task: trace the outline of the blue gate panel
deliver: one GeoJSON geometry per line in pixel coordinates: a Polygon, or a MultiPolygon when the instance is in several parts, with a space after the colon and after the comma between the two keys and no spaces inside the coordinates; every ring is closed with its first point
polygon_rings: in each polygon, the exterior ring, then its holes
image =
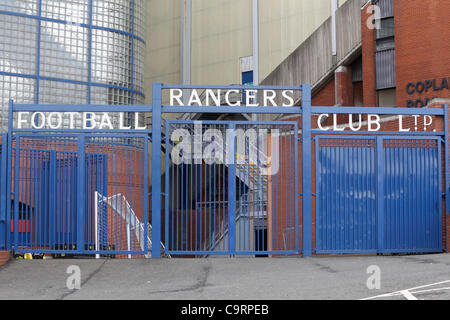
{"type": "Polygon", "coordinates": [[[167,253],[191,255],[228,253],[229,249],[228,235],[229,213],[235,211],[229,206],[228,191],[229,187],[228,172],[231,167],[226,165],[227,150],[225,137],[228,124],[201,125],[196,127],[193,122],[177,123],[168,122],[166,136],[166,165],[165,184],[166,188],[165,217],[164,221],[165,229],[163,236],[167,253]],[[210,148],[209,158],[203,158],[203,151],[208,144],[210,148]],[[203,135],[209,139],[209,144],[203,139],[203,135]],[[216,139],[212,136],[213,132],[220,138],[216,139]],[[211,136],[208,136],[207,130],[210,130],[211,136]]]}
{"type": "Polygon", "coordinates": [[[316,137],[316,168],[317,194],[316,217],[316,252],[321,253],[346,253],[377,252],[381,253],[438,252],[442,251],[442,226],[441,157],[440,139],[434,138],[393,138],[379,137],[371,139],[358,137],[346,138],[341,136],[337,138],[316,137]]]}
{"type": "Polygon", "coordinates": [[[316,219],[316,252],[321,253],[343,253],[374,252],[376,248],[376,211],[375,192],[376,188],[375,139],[320,138],[316,139],[316,176],[317,186],[316,219]]]}
{"type": "Polygon", "coordinates": [[[422,139],[418,140],[406,139],[385,139],[384,144],[385,167],[384,174],[384,199],[385,213],[384,217],[385,235],[383,252],[438,252],[442,250],[442,221],[440,175],[440,141],[435,139],[422,139]]]}
{"type": "Polygon", "coordinates": [[[189,255],[234,254],[258,255],[299,253],[298,208],[298,192],[297,131],[297,124],[285,122],[275,123],[253,122],[195,121],[168,121],[166,133],[166,167],[165,184],[166,188],[164,240],[167,252],[172,255],[189,255]]]}

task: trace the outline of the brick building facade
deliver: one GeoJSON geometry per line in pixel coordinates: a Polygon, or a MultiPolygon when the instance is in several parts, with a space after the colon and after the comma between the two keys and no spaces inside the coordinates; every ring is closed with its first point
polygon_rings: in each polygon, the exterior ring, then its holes
{"type": "Polygon", "coordinates": [[[450,9],[450,2],[436,0],[424,1],[414,0],[410,1],[402,0],[378,0],[367,2],[361,9],[361,48],[360,53],[355,55],[346,63],[338,67],[333,78],[313,95],[313,105],[343,105],[352,106],[356,105],[373,106],[424,107],[430,104],[434,98],[450,98],[450,39],[450,23],[448,16],[450,9]],[[377,8],[381,10],[381,19],[373,22],[377,8]],[[363,77],[356,79],[355,76],[359,71],[363,77]],[[356,64],[357,60],[362,60],[362,64],[356,64]],[[363,102],[358,105],[354,100],[363,102]],[[353,66],[360,70],[352,70],[353,66]],[[335,85],[335,91],[330,90],[335,85]]]}

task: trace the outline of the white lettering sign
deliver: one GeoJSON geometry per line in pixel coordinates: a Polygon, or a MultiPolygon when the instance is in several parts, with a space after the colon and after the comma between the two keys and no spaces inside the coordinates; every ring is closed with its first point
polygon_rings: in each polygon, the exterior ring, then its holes
{"type": "Polygon", "coordinates": [[[170,106],[213,106],[218,107],[223,105],[235,107],[242,106],[254,107],[261,106],[271,106],[275,107],[277,106],[290,107],[294,106],[295,102],[293,95],[295,90],[280,90],[281,94],[275,90],[259,90],[250,88],[241,90],[235,89],[229,89],[225,90],[219,89],[215,90],[211,89],[207,89],[203,92],[199,92],[195,89],[186,90],[176,89],[169,89],[169,96],[170,106]],[[260,93],[261,101],[258,101],[258,95],[260,93]],[[279,98],[279,103],[277,104],[277,98],[279,98]],[[187,100],[187,104],[182,102],[187,100]]]}
{"type": "Polygon", "coordinates": [[[136,112],[133,117],[127,116],[122,112],[118,113],[98,112],[25,112],[18,112],[17,119],[17,128],[20,129],[45,129],[53,130],[64,129],[75,129],[98,130],[146,130],[145,119],[143,114],[136,112]],[[132,121],[132,125],[128,124],[132,121]]]}
{"type": "MultiPolygon", "coordinates": [[[[321,131],[334,131],[336,132],[351,131],[355,132],[360,131],[377,132],[381,130],[382,126],[382,120],[380,115],[367,115],[367,121],[363,122],[363,117],[360,113],[359,115],[348,114],[348,121],[341,122],[336,114],[332,114],[332,122],[325,127],[324,123],[330,116],[330,114],[320,114],[317,118],[316,127],[321,131]]],[[[429,131],[433,124],[433,117],[428,115],[422,116],[416,115],[408,116],[414,121],[409,121],[410,128],[405,126],[405,116],[400,115],[396,118],[388,118],[383,121],[390,122],[398,121],[398,132],[412,132],[411,124],[414,123],[414,131],[429,131]]],[[[437,129],[433,129],[434,133],[437,129]]],[[[392,130],[386,130],[391,132],[392,130]]]]}

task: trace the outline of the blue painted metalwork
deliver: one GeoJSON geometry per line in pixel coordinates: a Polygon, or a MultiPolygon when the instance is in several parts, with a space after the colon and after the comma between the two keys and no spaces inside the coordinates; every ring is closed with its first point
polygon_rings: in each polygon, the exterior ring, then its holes
{"type": "Polygon", "coordinates": [[[165,215],[165,252],[171,255],[251,255],[296,254],[300,252],[299,240],[298,183],[298,163],[296,157],[298,155],[297,122],[207,121],[184,121],[168,120],[166,124],[166,150],[165,165],[166,169],[165,180],[166,188],[165,215]]]}
{"type": "Polygon", "coordinates": [[[86,162],[82,160],[86,158],[85,147],[85,137],[82,135],[78,137],[78,155],[77,178],[77,212],[76,216],[77,226],[76,232],[77,238],[77,242],[76,243],[78,250],[82,250],[84,247],[84,237],[85,227],[84,223],[85,219],[86,193],[86,186],[84,181],[86,173],[86,162]]]}
{"type": "Polygon", "coordinates": [[[386,217],[384,196],[385,194],[384,175],[386,163],[385,165],[383,138],[379,136],[376,139],[376,170],[377,174],[376,197],[376,205],[377,213],[376,217],[377,235],[376,237],[377,241],[377,251],[383,251],[385,244],[385,226],[384,222],[386,217]]]}
{"type": "Polygon", "coordinates": [[[14,222],[12,238],[14,252],[41,252],[75,254],[144,254],[148,252],[147,215],[146,168],[148,164],[146,147],[148,136],[135,134],[129,135],[119,134],[113,135],[85,134],[55,137],[54,134],[35,134],[15,133],[14,196],[14,222]]]}
{"type": "MultiPolygon", "coordinates": [[[[12,201],[7,201],[6,230],[13,229],[12,237],[6,237],[6,247],[18,252],[39,252],[93,254],[145,254],[149,248],[147,222],[148,198],[151,194],[152,244],[158,244],[163,240],[165,251],[158,245],[152,245],[152,257],[158,258],[164,253],[175,255],[263,255],[329,253],[441,252],[442,248],[441,150],[445,148],[445,195],[449,194],[448,133],[448,107],[424,109],[333,107],[311,107],[311,86],[291,87],[258,86],[251,89],[292,90],[302,91],[302,107],[198,107],[162,106],[162,91],[172,89],[213,89],[246,90],[249,86],[171,86],[155,83],[153,87],[153,105],[110,106],[96,105],[10,105],[8,151],[0,156],[8,163],[7,185],[12,201]],[[152,130],[102,130],[60,129],[57,136],[46,129],[13,129],[13,112],[152,112],[152,130]],[[444,119],[444,132],[346,132],[320,131],[311,128],[311,117],[316,113],[433,115],[444,119]],[[296,122],[202,121],[199,129],[196,121],[166,121],[166,131],[162,132],[162,113],[219,113],[296,114],[302,117],[301,132],[296,122]],[[276,154],[279,150],[277,170],[270,175],[264,174],[257,166],[276,154]],[[152,193],[148,189],[148,144],[152,134],[152,193]],[[244,145],[239,139],[238,131],[251,134],[254,129],[258,138],[252,144],[244,138],[244,145]],[[165,144],[165,190],[161,184],[162,167],[160,153],[165,144]],[[298,156],[298,143],[302,144],[302,160],[301,191],[298,156]],[[176,129],[189,134],[187,138],[171,139],[176,129]],[[93,192],[106,194],[95,207],[93,192]],[[313,240],[313,204],[315,204],[315,247],[313,240]],[[128,226],[132,219],[142,221],[135,229],[128,226]],[[255,164],[248,159],[253,148],[256,153],[255,164]],[[182,164],[173,163],[178,156],[189,162],[182,164]],[[120,214],[110,215],[113,210],[122,211],[126,218],[119,218],[120,214]],[[133,202],[133,194],[139,194],[140,206],[133,202]],[[194,137],[197,130],[201,130],[201,142],[194,137]],[[177,149],[179,143],[186,144],[187,151],[177,149]],[[302,222],[299,218],[300,198],[302,202],[302,222]],[[210,158],[203,156],[206,150],[212,151],[210,158]],[[47,193],[37,193],[40,184],[47,193]],[[221,133],[222,139],[216,140],[215,133],[221,133]],[[48,215],[37,216],[40,209],[48,215]],[[36,223],[43,228],[35,232],[36,223]],[[60,229],[69,222],[70,228],[60,229]],[[39,206],[32,202],[39,198],[39,206]],[[126,197],[125,204],[119,195],[126,197]],[[96,225],[100,230],[91,230],[96,225]]],[[[449,212],[446,197],[444,212],[449,212]]]]}
{"type": "Polygon", "coordinates": [[[312,256],[312,169],[311,146],[312,148],[311,133],[311,87],[308,85],[303,85],[302,88],[302,204],[303,208],[302,212],[303,224],[303,255],[307,257],[312,256]]]}
{"type": "MultiPolygon", "coordinates": [[[[227,141],[228,145],[227,152],[225,159],[228,164],[228,231],[228,242],[229,254],[234,255],[236,251],[236,214],[234,208],[236,208],[236,144],[236,127],[235,123],[229,123],[229,129],[227,133],[227,141]]],[[[210,221],[213,217],[209,217],[210,221]]]]}
{"type": "Polygon", "coordinates": [[[126,91],[131,93],[138,94],[145,98],[145,94],[139,91],[130,88],[113,85],[109,84],[92,82],[84,81],[80,81],[60,78],[54,77],[49,77],[40,75],[40,76],[17,73],[6,72],[0,71],[0,75],[20,77],[28,78],[30,79],[54,81],[65,83],[78,84],[94,87],[102,87],[107,88],[118,89],[126,91]]]}
{"type": "MultiPolygon", "coordinates": [[[[161,151],[161,116],[162,94],[162,89],[161,91],[162,84],[158,83],[153,83],[153,91],[152,130],[152,244],[159,244],[161,241],[161,159],[160,155],[161,151]]],[[[160,258],[161,252],[159,245],[158,246],[152,245],[152,257],[156,258],[160,258]]]]}
{"type": "Polygon", "coordinates": [[[383,154],[384,174],[379,174],[383,177],[382,181],[384,193],[380,199],[383,203],[384,215],[380,215],[380,222],[384,229],[379,235],[384,246],[378,248],[379,252],[387,253],[398,252],[441,252],[443,248],[442,243],[442,207],[441,166],[441,140],[434,138],[417,140],[411,139],[400,139],[384,138],[383,154]]]}
{"type": "MultiPolygon", "coordinates": [[[[447,221],[447,215],[449,214],[450,206],[450,187],[449,156],[448,144],[449,140],[449,124],[448,107],[450,107],[446,104],[443,106],[444,110],[444,133],[445,131],[444,138],[444,163],[445,172],[444,176],[445,180],[445,217],[446,217],[445,221],[447,221]]],[[[445,238],[447,238],[447,228],[445,228],[445,238]]],[[[447,249],[447,244],[445,244],[445,249],[447,249]]],[[[444,226],[447,227],[447,225],[444,226]]]]}
{"type": "MultiPolygon", "coordinates": [[[[448,161],[445,161],[445,181],[446,207],[445,214],[449,214],[450,207],[449,203],[450,189],[450,178],[449,165],[450,165],[448,161]]],[[[448,120],[449,122],[448,107],[449,107],[446,103],[443,107],[444,109],[444,146],[448,146],[449,136],[449,125],[448,120]]],[[[445,147],[444,153],[444,157],[445,159],[449,159],[449,151],[447,147],[445,147]]]]}
{"type": "Polygon", "coordinates": [[[10,143],[14,145],[9,152],[8,180],[12,182],[14,191],[11,195],[14,208],[8,205],[7,214],[13,218],[6,220],[13,225],[5,230],[12,230],[8,248],[16,252],[113,255],[147,254],[150,241],[148,231],[148,146],[150,130],[106,130],[60,129],[54,130],[44,129],[14,129],[13,124],[13,114],[17,112],[47,111],[62,112],[138,112],[151,111],[151,107],[137,106],[100,106],[94,109],[90,106],[58,105],[15,105],[10,101],[9,128],[10,143]]]}
{"type": "Polygon", "coordinates": [[[440,150],[441,139],[437,137],[421,137],[405,136],[385,137],[350,136],[316,136],[316,168],[317,194],[316,217],[316,253],[373,253],[442,252],[442,223],[440,150]]]}
{"type": "MultiPolygon", "coordinates": [[[[59,23],[66,24],[73,24],[73,22],[68,21],[64,20],[45,17],[16,12],[7,11],[3,10],[0,10],[0,14],[9,15],[34,19],[43,21],[59,23]]],[[[145,39],[142,38],[134,34],[117,29],[99,26],[96,25],[92,25],[92,28],[98,30],[113,32],[132,37],[144,43],[145,44],[146,43],[145,39]]],[[[80,26],[80,27],[89,28],[90,26],[89,24],[81,23],[80,24],[76,24],[80,26]]]]}
{"type": "Polygon", "coordinates": [[[38,5],[38,31],[37,42],[37,46],[36,77],[36,103],[38,104],[40,100],[39,101],[40,83],[40,70],[41,50],[41,43],[42,23],[42,19],[41,21],[42,15],[42,0],[39,0],[38,5]]]}
{"type": "Polygon", "coordinates": [[[375,237],[376,216],[375,191],[376,180],[375,163],[375,140],[367,137],[363,138],[321,137],[317,136],[315,141],[316,149],[316,181],[317,185],[316,208],[316,253],[324,253],[364,252],[375,252],[376,248],[375,237]]]}
{"type": "Polygon", "coordinates": [[[6,250],[7,244],[6,238],[7,234],[6,230],[7,226],[7,208],[6,204],[7,186],[7,173],[8,175],[7,166],[7,155],[8,141],[7,134],[1,134],[0,137],[0,205],[0,250],[6,250]]]}

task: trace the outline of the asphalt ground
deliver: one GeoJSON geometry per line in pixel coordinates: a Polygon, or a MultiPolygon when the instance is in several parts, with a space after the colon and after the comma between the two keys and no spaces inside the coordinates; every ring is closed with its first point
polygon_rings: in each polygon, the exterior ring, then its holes
{"type": "Polygon", "coordinates": [[[450,254],[432,254],[434,255],[380,256],[327,256],[308,258],[227,258],[189,259],[81,259],[13,260],[0,269],[0,299],[150,299],[213,300],[217,299],[262,300],[272,299],[343,300],[365,299],[380,300],[433,300],[450,299],[450,254]],[[70,266],[79,267],[81,279],[80,289],[71,289],[67,285],[68,278],[73,274],[66,273],[70,266]]]}

